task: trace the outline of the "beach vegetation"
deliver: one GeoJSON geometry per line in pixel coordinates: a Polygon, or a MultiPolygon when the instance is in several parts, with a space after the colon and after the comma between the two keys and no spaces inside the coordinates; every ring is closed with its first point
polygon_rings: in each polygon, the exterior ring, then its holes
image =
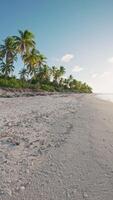
{"type": "Polygon", "coordinates": [[[46,91],[55,92],[55,91],[60,92],[73,92],[90,93],[92,92],[92,88],[87,84],[77,80],[71,75],[69,77],[65,77],[66,72],[66,68],[63,66],[48,66],[46,56],[44,55],[37,49],[34,34],[28,30],[22,31],[20,29],[17,36],[8,36],[3,42],[0,46],[0,87],[13,88],[29,88],[46,91]],[[17,66],[18,60],[21,58],[23,65],[21,69],[18,74],[14,72],[17,71],[17,67],[15,71],[15,65],[17,66]]]}

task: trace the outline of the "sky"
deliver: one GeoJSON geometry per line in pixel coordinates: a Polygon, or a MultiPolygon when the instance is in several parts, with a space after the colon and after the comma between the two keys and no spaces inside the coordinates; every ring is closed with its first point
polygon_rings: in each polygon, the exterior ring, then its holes
{"type": "MultiPolygon", "coordinates": [[[[23,30],[27,29],[34,33],[36,40],[37,44],[37,48],[48,58],[47,61],[50,66],[54,65],[59,66],[65,66],[67,72],[65,76],[67,77],[71,74],[77,79],[88,83],[92,87],[94,92],[105,93],[113,93],[113,0],[9,0],[0,0],[0,43],[9,35],[17,35],[19,29],[23,30]]],[[[20,61],[16,65],[16,73],[24,66],[20,61]]]]}

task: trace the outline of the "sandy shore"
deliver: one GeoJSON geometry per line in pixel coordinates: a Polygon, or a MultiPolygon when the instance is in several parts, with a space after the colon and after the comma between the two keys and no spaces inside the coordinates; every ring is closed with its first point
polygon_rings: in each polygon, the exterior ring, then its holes
{"type": "Polygon", "coordinates": [[[21,97],[25,97],[36,96],[40,96],[53,95],[58,93],[59,92],[54,92],[40,91],[42,90],[38,91],[34,89],[22,89],[8,88],[0,88],[0,98],[8,98],[21,97]]]}
{"type": "Polygon", "coordinates": [[[108,200],[113,200],[113,104],[106,101],[99,100],[93,95],[76,94],[60,95],[27,97],[9,98],[0,98],[0,200],[76,200],[108,200]]]}

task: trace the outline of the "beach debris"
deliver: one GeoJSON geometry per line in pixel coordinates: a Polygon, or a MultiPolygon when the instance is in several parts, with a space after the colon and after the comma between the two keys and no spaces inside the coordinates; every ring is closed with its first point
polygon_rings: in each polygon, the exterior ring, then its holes
{"type": "Polygon", "coordinates": [[[5,194],[3,189],[0,188],[0,196],[5,194]]]}
{"type": "Polygon", "coordinates": [[[25,190],[25,186],[21,186],[20,188],[22,191],[25,190]]]}
{"type": "Polygon", "coordinates": [[[88,194],[85,192],[83,192],[83,198],[86,199],[88,198],[88,194]]]}
{"type": "Polygon", "coordinates": [[[12,139],[10,136],[9,138],[5,138],[7,139],[1,141],[1,143],[5,145],[6,144],[13,146],[16,146],[20,145],[20,139],[16,137],[12,137],[12,139]]]}
{"type": "Polygon", "coordinates": [[[44,145],[45,141],[44,137],[43,139],[42,137],[39,142],[41,144],[39,145],[44,145]]]}

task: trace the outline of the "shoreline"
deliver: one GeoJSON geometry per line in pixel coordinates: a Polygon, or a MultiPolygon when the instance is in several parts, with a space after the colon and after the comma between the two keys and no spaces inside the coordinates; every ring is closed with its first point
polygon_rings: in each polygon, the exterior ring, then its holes
{"type": "Polygon", "coordinates": [[[7,88],[0,88],[0,98],[9,98],[18,97],[22,97],[37,96],[42,96],[46,95],[44,96],[49,95],[56,94],[56,92],[53,92],[39,91],[31,89],[21,89],[7,88]]]}
{"type": "Polygon", "coordinates": [[[49,96],[54,95],[63,95],[76,94],[74,95],[79,94],[87,94],[85,93],[81,93],[69,92],[71,91],[65,92],[66,91],[62,92],[51,92],[39,90],[41,91],[38,90],[32,89],[22,89],[6,88],[0,88],[0,98],[7,98],[22,97],[30,97],[35,96],[33,97],[38,96],[47,96],[51,95],[49,96]]]}
{"type": "Polygon", "coordinates": [[[113,104],[113,94],[97,94],[96,97],[100,99],[105,101],[112,102],[113,104]]]}

